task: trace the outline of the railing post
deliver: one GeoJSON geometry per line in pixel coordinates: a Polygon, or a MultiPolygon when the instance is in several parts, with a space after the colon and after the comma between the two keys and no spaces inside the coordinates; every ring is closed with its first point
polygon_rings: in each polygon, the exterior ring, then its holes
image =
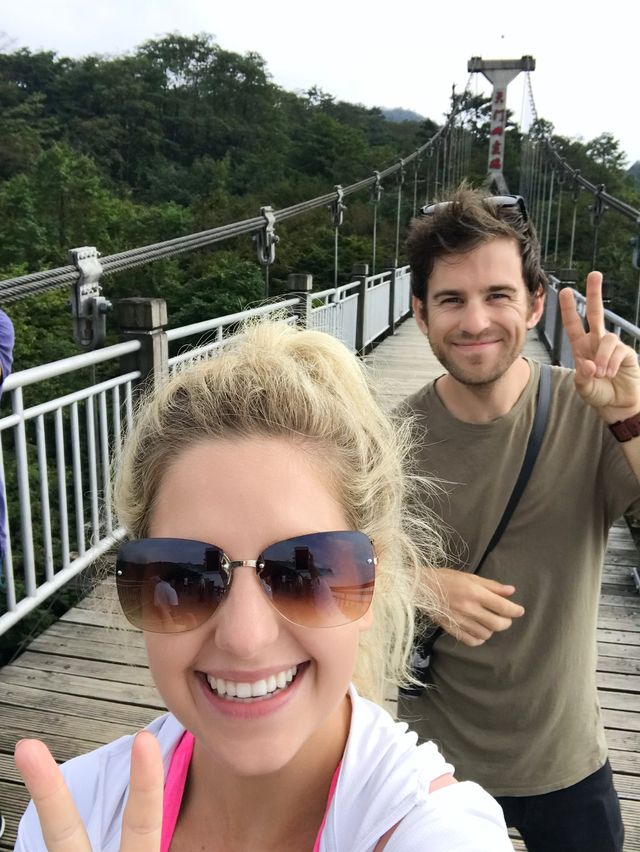
{"type": "MultiPolygon", "coordinates": [[[[562,364],[562,348],[564,329],[560,308],[559,301],[557,302],[554,326],[552,333],[552,346],[551,357],[553,365],[568,366],[562,364]]],[[[575,287],[577,280],[577,271],[570,269],[556,269],[553,274],[558,280],[558,284],[556,292],[556,300],[559,292],[564,286],[575,287]]]]}
{"type": "Polygon", "coordinates": [[[551,356],[552,364],[557,366],[561,364],[562,342],[564,330],[559,303],[558,301],[555,316],[554,326],[552,334],[552,347],[551,356]]]}
{"type": "Polygon", "coordinates": [[[123,372],[139,370],[141,374],[138,384],[142,385],[150,381],[155,385],[168,373],[168,343],[165,330],[168,320],[165,300],[158,298],[134,297],[122,299],[118,302],[118,322],[122,342],[140,340],[141,349],[120,359],[123,372]]]}
{"type": "Polygon", "coordinates": [[[396,283],[397,271],[396,266],[385,270],[390,276],[389,299],[388,322],[389,327],[388,332],[389,336],[395,334],[396,329],[395,306],[396,283]]]}
{"type": "Polygon", "coordinates": [[[366,307],[365,303],[366,297],[367,279],[369,268],[367,263],[353,264],[352,270],[351,279],[359,283],[357,291],[358,296],[356,326],[355,345],[356,353],[360,355],[365,355],[365,333],[366,307]]]}
{"type": "Polygon", "coordinates": [[[313,275],[304,273],[290,273],[287,280],[288,290],[291,296],[299,298],[300,302],[291,309],[296,316],[298,323],[304,328],[308,328],[311,317],[311,293],[313,286],[313,275]]]}

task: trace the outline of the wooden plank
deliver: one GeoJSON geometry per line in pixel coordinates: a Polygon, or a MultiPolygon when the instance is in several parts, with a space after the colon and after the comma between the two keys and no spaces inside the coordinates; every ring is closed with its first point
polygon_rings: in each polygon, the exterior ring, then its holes
{"type": "Polygon", "coordinates": [[[638,713],[640,712],[640,704],[638,700],[638,695],[633,693],[617,692],[606,690],[599,690],[599,697],[601,708],[616,710],[621,710],[638,713]]]}
{"type": "Polygon", "coordinates": [[[640,713],[633,713],[617,710],[611,710],[604,708],[602,714],[606,728],[615,728],[629,732],[640,732],[640,713]]]}
{"type": "Polygon", "coordinates": [[[633,752],[624,751],[617,749],[609,748],[608,755],[614,773],[622,773],[633,774],[636,778],[640,769],[640,754],[633,752]]]}
{"type": "Polygon", "coordinates": [[[640,801],[640,779],[636,776],[628,774],[619,774],[614,772],[613,776],[615,788],[620,798],[637,801],[640,801]]]}
{"type": "Polygon", "coordinates": [[[609,748],[629,752],[640,753],[640,735],[635,732],[606,727],[606,739],[609,748]]]}
{"type": "MultiPolygon", "coordinates": [[[[47,746],[56,760],[62,762],[99,747],[105,743],[98,741],[80,740],[69,736],[47,731],[36,734],[47,746]]],[[[9,720],[9,727],[0,726],[0,752],[4,755],[12,755],[16,742],[26,735],[33,735],[20,728],[11,726],[11,720],[9,720]]]]}
{"type": "Polygon", "coordinates": [[[615,690],[622,691],[628,691],[636,694],[640,692],[640,675],[622,674],[603,672],[598,671],[596,675],[596,682],[599,689],[615,690]]]}
{"type": "MultiPolygon", "coordinates": [[[[21,667],[44,672],[58,672],[64,674],[73,674],[80,677],[90,677],[100,680],[109,680],[118,683],[130,683],[153,687],[153,680],[147,666],[135,666],[125,663],[112,663],[101,660],[89,660],[36,652],[29,650],[20,655],[15,664],[21,667]]],[[[611,685],[609,688],[618,688],[611,685]]]]}
{"type": "Polygon", "coordinates": [[[125,619],[120,610],[112,612],[96,609],[94,604],[91,608],[81,608],[75,607],[67,612],[59,619],[58,623],[93,626],[110,629],[114,633],[126,636],[141,634],[141,631],[135,628],[125,619]]]}
{"type": "Polygon", "coordinates": [[[158,713],[156,708],[138,706],[128,701],[128,691],[135,688],[124,684],[119,702],[63,694],[46,690],[42,688],[32,688],[4,682],[0,691],[0,718],[11,708],[29,709],[42,712],[44,716],[50,712],[67,715],[75,718],[80,717],[86,720],[96,720],[118,724],[125,724],[129,727],[145,727],[158,713]]]}
{"type": "Polygon", "coordinates": [[[52,624],[45,633],[51,637],[60,637],[58,638],[102,643],[113,646],[126,647],[143,647],[143,639],[141,631],[120,630],[115,627],[103,627],[61,620],[52,624]]]}
{"type": "Polygon", "coordinates": [[[146,653],[142,647],[114,645],[84,639],[80,642],[75,638],[63,638],[47,631],[30,643],[30,649],[44,651],[42,652],[73,658],[120,663],[125,662],[134,666],[146,666],[146,653]]]}
{"type": "Polygon", "coordinates": [[[6,685],[27,687],[38,691],[60,693],[64,695],[99,699],[103,701],[127,703],[163,711],[165,707],[155,687],[136,684],[126,684],[84,676],[46,671],[39,671],[15,665],[0,671],[0,689],[6,685]]]}
{"type": "MultiPolygon", "coordinates": [[[[34,708],[0,704],[0,728],[5,726],[20,732],[16,740],[21,736],[42,738],[42,735],[54,731],[60,735],[93,745],[97,741],[102,744],[109,742],[139,729],[139,725],[129,723],[106,721],[100,718],[87,718],[82,715],[72,715],[57,711],[45,711],[34,708]]],[[[155,712],[150,712],[148,722],[158,714],[155,712]]],[[[85,745],[83,751],[88,750],[85,745]]]]}
{"type": "Polygon", "coordinates": [[[15,842],[18,823],[29,801],[29,797],[23,785],[0,780],[0,802],[2,802],[2,811],[7,824],[5,835],[0,841],[0,849],[13,849],[15,842]]]}
{"type": "Polygon", "coordinates": [[[636,675],[640,674],[640,661],[636,660],[628,660],[618,657],[599,656],[597,662],[597,670],[604,672],[616,672],[622,674],[627,674],[636,675]]]}
{"type": "Polygon", "coordinates": [[[16,768],[12,755],[0,753],[0,778],[6,781],[10,781],[14,783],[22,783],[22,780],[16,768]]]}
{"type": "Polygon", "coordinates": [[[636,661],[640,666],[640,645],[622,645],[610,642],[598,642],[597,645],[599,657],[616,657],[625,659],[629,661],[636,661]]]}

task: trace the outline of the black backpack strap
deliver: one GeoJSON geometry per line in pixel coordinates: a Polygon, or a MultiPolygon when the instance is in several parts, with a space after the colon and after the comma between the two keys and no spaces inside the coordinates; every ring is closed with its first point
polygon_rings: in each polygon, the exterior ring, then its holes
{"type": "Polygon", "coordinates": [[[545,434],[550,402],[551,382],[551,367],[546,364],[541,364],[537,400],[537,406],[526,449],[521,469],[501,519],[483,555],[473,573],[478,573],[483,563],[497,544],[505,530],[513,514],[524,491],[533,469],[545,434]]]}
{"type": "MultiPolygon", "coordinates": [[[[524,491],[533,469],[545,434],[550,404],[551,386],[551,366],[541,363],[536,408],[521,469],[501,519],[489,543],[472,574],[477,574],[488,556],[498,543],[510,520],[524,491]]],[[[436,641],[445,630],[438,626],[425,633],[414,649],[414,673],[421,679],[426,676],[432,649],[436,641]]],[[[406,696],[417,695],[421,692],[411,687],[401,691],[406,696]]]]}

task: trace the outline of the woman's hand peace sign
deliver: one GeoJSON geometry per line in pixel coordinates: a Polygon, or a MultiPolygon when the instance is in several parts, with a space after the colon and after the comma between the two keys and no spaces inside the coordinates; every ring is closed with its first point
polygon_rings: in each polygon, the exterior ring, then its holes
{"type": "MultiPolygon", "coordinates": [[[[47,852],[92,852],[90,841],[61,772],[45,744],[37,740],[22,740],[15,747],[15,762],[32,798],[37,811],[47,852]]],[[[153,734],[143,731],[136,736],[132,749],[129,794],[123,818],[120,851],[125,852],[160,852],[164,776],[160,748],[153,734]]]]}
{"type": "Polygon", "coordinates": [[[588,323],[588,332],[584,329],[582,320],[577,311],[573,292],[567,288],[560,291],[559,298],[562,320],[574,355],[576,388],[585,401],[598,410],[601,417],[609,424],[626,419],[640,412],[640,369],[636,352],[620,340],[614,333],[606,331],[604,321],[604,308],[602,298],[602,276],[601,272],[591,271],[587,277],[586,286],[586,315],[588,323]]]}

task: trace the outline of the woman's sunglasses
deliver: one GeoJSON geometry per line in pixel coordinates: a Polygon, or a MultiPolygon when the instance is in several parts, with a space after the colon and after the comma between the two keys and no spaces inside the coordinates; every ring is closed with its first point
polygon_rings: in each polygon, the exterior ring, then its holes
{"type": "Polygon", "coordinates": [[[256,560],[230,560],[220,547],[189,539],[155,538],[128,541],[121,545],[116,560],[116,584],[119,598],[126,618],[135,626],[151,632],[172,633],[188,631],[205,623],[223,601],[232,583],[233,570],[244,565],[255,568],[264,591],[275,610],[291,623],[306,627],[329,627],[343,625],[361,618],[369,608],[373,594],[377,561],[372,541],[359,531],[336,531],[304,535],[272,544],[263,551],[256,560]]]}

